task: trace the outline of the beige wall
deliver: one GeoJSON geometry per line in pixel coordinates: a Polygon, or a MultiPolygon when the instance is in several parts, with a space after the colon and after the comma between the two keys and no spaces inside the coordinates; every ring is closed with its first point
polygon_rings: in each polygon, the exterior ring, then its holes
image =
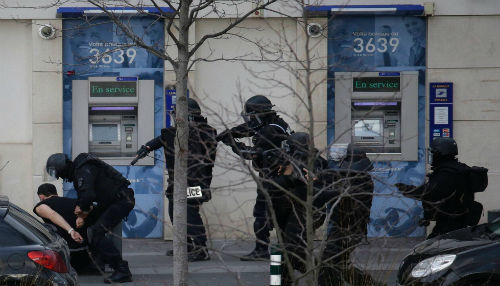
{"type": "MultiPolygon", "coordinates": [[[[2,117],[0,124],[0,168],[6,164],[5,168],[0,172],[0,194],[9,196],[9,200],[29,211],[38,200],[34,191],[43,181],[43,169],[47,158],[52,152],[62,152],[62,87],[61,60],[62,50],[60,37],[53,40],[43,40],[38,35],[39,23],[50,23],[54,26],[60,28],[60,20],[42,21],[11,21],[5,20],[0,22],[0,34],[2,41],[0,48],[1,59],[0,82],[3,92],[0,98],[0,113],[2,117]]],[[[56,183],[60,191],[62,186],[56,183]]]]}
{"type": "MultiPolygon", "coordinates": [[[[459,159],[467,164],[482,166],[489,168],[489,187],[484,193],[480,193],[476,197],[484,206],[486,210],[500,208],[500,194],[497,189],[500,182],[500,155],[497,149],[500,144],[500,85],[500,38],[498,34],[498,28],[500,24],[500,16],[470,16],[466,17],[435,17],[429,18],[428,33],[428,82],[454,82],[454,136],[457,142],[459,150],[459,159]]],[[[487,220],[485,211],[483,221],[487,220]]]]}

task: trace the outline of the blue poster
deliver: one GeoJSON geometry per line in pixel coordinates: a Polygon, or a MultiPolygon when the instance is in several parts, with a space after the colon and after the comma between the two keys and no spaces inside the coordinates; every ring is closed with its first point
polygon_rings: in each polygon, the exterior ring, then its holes
{"type": "Polygon", "coordinates": [[[446,83],[429,83],[429,89],[429,129],[430,133],[429,138],[429,144],[437,137],[453,137],[453,83],[450,82],[446,83]]]}
{"type": "MultiPolygon", "coordinates": [[[[154,128],[155,136],[159,136],[163,123],[163,75],[164,65],[163,60],[155,56],[144,49],[136,46],[112,21],[104,17],[82,19],[63,19],[63,83],[63,152],[71,157],[72,133],[72,80],[85,80],[89,77],[136,77],[140,80],[155,80],[155,124],[154,128]]],[[[155,160],[155,166],[113,166],[131,181],[136,196],[136,206],[123,225],[123,237],[138,237],[157,238],[163,236],[163,166],[161,160],[155,160]]],[[[151,17],[123,17],[123,23],[131,28],[135,35],[139,36],[143,42],[161,50],[164,45],[164,26],[163,22],[151,17]]],[[[64,183],[64,196],[76,196],[72,184],[64,183]]],[[[159,159],[163,159],[161,151],[155,151],[154,156],[159,159]]]]}
{"type": "Polygon", "coordinates": [[[387,236],[424,236],[425,230],[417,224],[423,214],[421,204],[414,200],[403,197],[393,185],[399,182],[418,186],[424,183],[425,175],[425,72],[426,46],[426,25],[425,18],[410,16],[384,16],[380,15],[354,16],[342,16],[336,15],[329,20],[328,33],[328,101],[327,105],[328,129],[328,143],[333,145],[335,136],[335,87],[334,72],[366,72],[371,71],[386,72],[419,71],[418,102],[418,161],[414,162],[396,161],[380,161],[374,162],[375,195],[373,200],[368,235],[372,237],[387,236]]]}

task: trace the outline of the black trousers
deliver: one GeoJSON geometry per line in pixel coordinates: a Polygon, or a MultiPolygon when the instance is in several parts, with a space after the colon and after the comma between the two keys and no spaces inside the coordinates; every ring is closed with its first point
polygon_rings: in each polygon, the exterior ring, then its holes
{"type": "Polygon", "coordinates": [[[467,227],[468,226],[466,222],[464,217],[445,217],[443,218],[439,218],[436,220],[436,224],[431,233],[427,238],[428,239],[432,238],[436,236],[450,232],[456,230],[467,227]]]}
{"type": "Polygon", "coordinates": [[[345,233],[332,231],[329,235],[326,247],[322,257],[322,263],[320,267],[320,271],[318,277],[318,286],[342,286],[346,281],[350,285],[362,285],[367,286],[380,284],[371,277],[371,276],[354,266],[350,261],[350,255],[355,248],[364,240],[364,234],[345,233]]]}
{"type": "Polygon", "coordinates": [[[265,197],[263,193],[260,189],[257,189],[257,196],[253,211],[254,221],[253,227],[256,238],[256,249],[263,250],[267,250],[269,245],[270,239],[270,232],[273,228],[272,222],[269,215],[268,210],[268,205],[265,197]]]}
{"type": "Polygon", "coordinates": [[[106,263],[115,269],[122,261],[122,255],[114,245],[111,239],[105,235],[109,232],[112,232],[114,227],[118,225],[131,212],[135,205],[135,201],[133,191],[131,188],[124,191],[126,195],[119,198],[105,209],[102,212],[93,225],[89,227],[90,248],[92,252],[97,252],[97,255],[106,263]]]}
{"type": "MultiPolygon", "coordinates": [[[[207,239],[206,235],[206,231],[200,213],[200,204],[190,204],[188,201],[187,208],[187,224],[188,246],[188,251],[201,247],[205,247],[207,239]]],[[[168,197],[169,215],[171,223],[173,224],[173,210],[174,206],[173,199],[174,198],[168,197]]]]}

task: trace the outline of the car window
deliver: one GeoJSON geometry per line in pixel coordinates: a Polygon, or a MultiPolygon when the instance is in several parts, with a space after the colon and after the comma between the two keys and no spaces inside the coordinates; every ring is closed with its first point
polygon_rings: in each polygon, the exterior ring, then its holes
{"type": "Polygon", "coordinates": [[[500,235],[500,219],[498,219],[488,224],[488,229],[493,233],[496,235],[500,235]]]}
{"type": "Polygon", "coordinates": [[[23,210],[12,205],[10,206],[8,215],[12,216],[14,218],[22,224],[26,228],[30,230],[35,236],[41,240],[44,244],[49,243],[55,240],[54,236],[36,219],[23,210]]]}
{"type": "Polygon", "coordinates": [[[19,246],[30,244],[33,242],[29,240],[29,239],[14,228],[2,218],[0,218],[0,247],[19,246]]]}

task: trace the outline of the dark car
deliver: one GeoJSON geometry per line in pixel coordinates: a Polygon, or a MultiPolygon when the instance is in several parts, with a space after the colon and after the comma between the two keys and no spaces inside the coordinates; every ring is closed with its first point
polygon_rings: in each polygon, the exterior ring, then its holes
{"type": "Polygon", "coordinates": [[[404,258],[399,269],[398,278],[399,284],[407,286],[412,285],[438,285],[442,286],[453,285],[500,285],[500,218],[492,222],[458,230],[427,240],[417,245],[410,254],[404,258]]]}
{"type": "Polygon", "coordinates": [[[16,285],[29,286],[33,285],[69,286],[78,285],[76,272],[70,265],[70,254],[66,241],[59,236],[51,226],[45,226],[25,211],[13,204],[4,196],[0,196],[0,286],[9,286],[16,285]]]}

